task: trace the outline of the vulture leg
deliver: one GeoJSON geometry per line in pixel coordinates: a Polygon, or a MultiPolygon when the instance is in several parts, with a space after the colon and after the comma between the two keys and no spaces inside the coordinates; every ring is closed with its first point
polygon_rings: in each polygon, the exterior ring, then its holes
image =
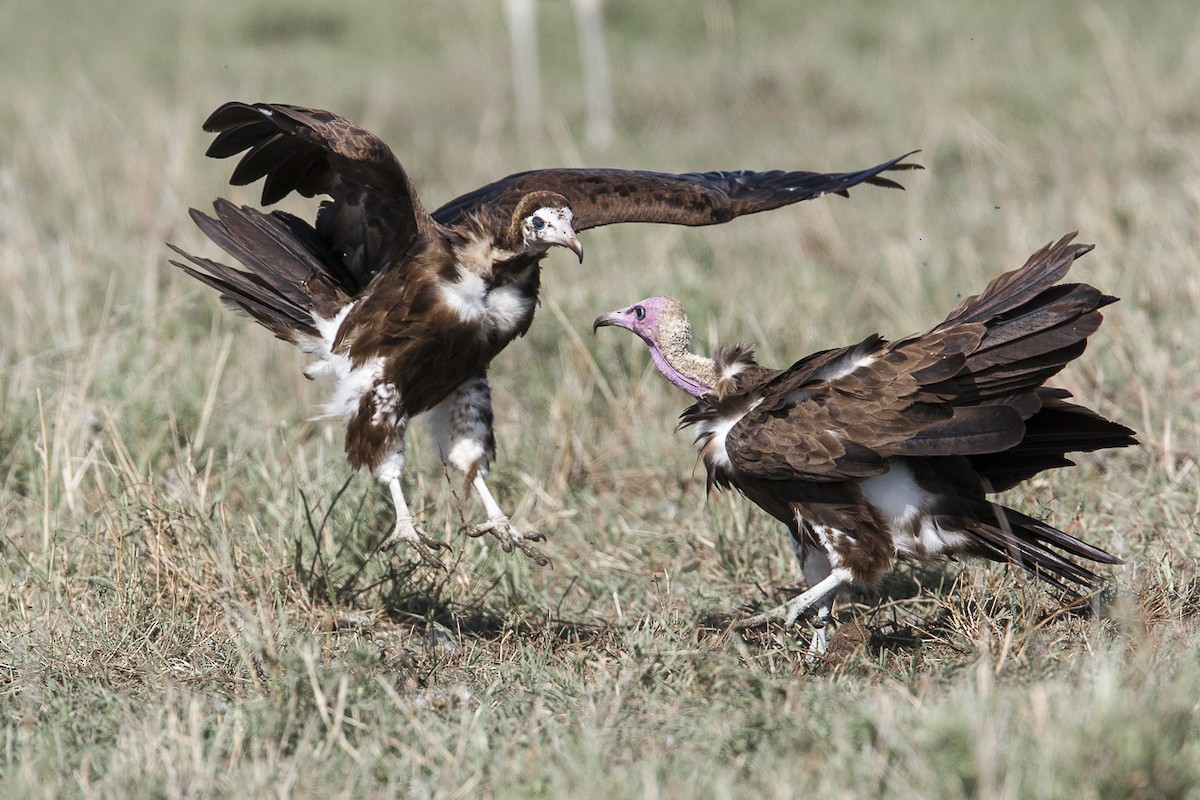
{"type": "Polygon", "coordinates": [[[513,525],[497,504],[487,486],[481,473],[477,473],[473,481],[473,486],[484,504],[488,517],[486,522],[468,527],[465,531],[467,535],[476,537],[489,533],[497,538],[505,552],[511,552],[515,546],[541,566],[549,564],[548,558],[533,546],[532,542],[545,540],[545,535],[538,532],[525,532],[513,525]]]}
{"type": "Polygon", "coordinates": [[[484,479],[495,449],[490,388],[485,375],[478,375],[459,386],[444,400],[428,412],[431,434],[443,463],[466,474],[484,505],[488,518],[486,522],[465,528],[465,534],[475,537],[490,534],[498,539],[505,553],[518,548],[541,566],[550,563],[531,543],[545,539],[541,533],[523,531],[514,526],[497,504],[484,479]]]}
{"type": "Polygon", "coordinates": [[[799,615],[834,596],[841,587],[852,582],[852,575],[849,569],[842,567],[832,569],[828,576],[795,598],[777,607],[753,616],[735,621],[730,628],[737,629],[757,626],[776,619],[784,619],[785,625],[790,626],[799,615]]]}
{"type": "MultiPolygon", "coordinates": [[[[814,587],[830,575],[832,568],[827,555],[822,548],[802,545],[797,547],[797,553],[807,586],[814,587]]],[[[826,654],[827,649],[829,627],[832,620],[832,608],[837,596],[836,588],[817,604],[815,618],[813,622],[813,633],[808,652],[810,657],[826,654]]]]}
{"type": "Polygon", "coordinates": [[[445,570],[445,565],[435,554],[436,550],[450,547],[446,543],[429,536],[416,526],[402,491],[399,476],[390,479],[388,483],[397,515],[396,525],[392,533],[381,545],[381,549],[386,549],[402,542],[414,548],[425,562],[434,567],[445,570]]]}

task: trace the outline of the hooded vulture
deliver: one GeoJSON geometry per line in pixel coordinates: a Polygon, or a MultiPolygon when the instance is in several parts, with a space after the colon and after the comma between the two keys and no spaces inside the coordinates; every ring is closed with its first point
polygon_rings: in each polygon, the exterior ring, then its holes
{"type": "MultiPolygon", "coordinates": [[[[1121,564],[1117,557],[1020,512],[987,500],[985,494],[1006,490],[1044,470],[1073,464],[1065,454],[1136,445],[1133,431],[1070,401],[1070,393],[1043,384],[1081,353],[1102,319],[1099,309],[1116,300],[1087,284],[1059,283],[1076,259],[1091,250],[1091,245],[1072,245],[1073,233],[1033,254],[1022,268],[996,278],[981,294],[964,300],[944,321],[926,333],[890,342],[875,334],[852,346],[815,353],[780,371],[760,366],[747,346],[724,347],[711,359],[690,352],[690,325],[681,305],[670,297],[653,297],[598,318],[593,325],[624,327],[644,340],[660,373],[697,400],[681,416],[681,426],[695,428],[695,445],[706,468],[709,487],[735,488],[789,528],[808,590],[780,607],[734,624],[739,628],[781,617],[789,627],[800,613],[815,608],[820,623],[828,619],[838,588],[850,583],[871,584],[899,557],[976,556],[1015,563],[1075,600],[1099,587],[1100,577],[1072,558],[1107,564],[1121,564]]],[[[813,650],[824,650],[824,630],[819,626],[813,650]]]]}
{"type": "Polygon", "coordinates": [[[531,544],[542,536],[516,528],[498,506],[484,480],[495,449],[487,365],[509,342],[528,331],[537,301],[541,261],[552,246],[566,247],[582,259],[579,231],[619,222],[655,222],[696,226],[714,224],[865,184],[901,188],[883,173],[915,168],[901,157],[859,172],[828,174],[805,172],[712,172],[677,175],[606,169],[549,169],[518,173],[465,194],[429,214],[400,163],[382,139],[331,112],[278,104],[230,102],[215,110],[203,127],[217,134],[206,154],[219,159],[243,153],[229,180],[239,186],[264,178],[262,203],[269,206],[294,191],[306,197],[325,195],[313,224],[278,209],[270,214],[217,199],[214,218],[192,209],[191,216],[203,232],[243,267],[239,269],[171,247],[191,264],[172,262],[279,336],[313,356],[307,376],[331,375],[337,380],[326,413],[345,422],[345,452],[353,468],[366,467],[390,489],[398,519],[385,545],[409,542],[429,564],[442,565],[434,551],[447,545],[426,535],[414,522],[401,487],[407,426],[412,417],[426,412],[441,460],[466,475],[484,504],[488,520],[467,530],[469,535],[493,534],[507,552],[517,547],[542,564],[547,561],[531,544]]]}

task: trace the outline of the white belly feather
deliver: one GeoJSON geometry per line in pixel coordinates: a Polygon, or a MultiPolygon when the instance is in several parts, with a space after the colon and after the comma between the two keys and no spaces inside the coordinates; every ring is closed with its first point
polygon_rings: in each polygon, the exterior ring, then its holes
{"type": "Polygon", "coordinates": [[[910,466],[902,459],[893,459],[888,472],[865,480],[859,485],[864,499],[873,506],[887,524],[896,552],[902,555],[924,558],[936,556],[967,544],[967,537],[962,533],[940,527],[928,513],[936,501],[936,496],[919,487],[910,466]]]}

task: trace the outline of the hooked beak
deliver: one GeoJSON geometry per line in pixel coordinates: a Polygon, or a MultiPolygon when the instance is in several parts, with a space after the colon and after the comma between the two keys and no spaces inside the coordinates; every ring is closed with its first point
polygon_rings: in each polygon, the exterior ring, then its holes
{"type": "Polygon", "coordinates": [[[597,317],[593,323],[593,335],[601,327],[608,326],[627,327],[623,322],[622,311],[613,311],[597,317]]]}
{"type": "Polygon", "coordinates": [[[568,211],[568,216],[553,226],[552,234],[549,238],[550,243],[565,247],[575,253],[581,264],[583,260],[583,248],[573,227],[571,218],[568,211]]]}
{"type": "Polygon", "coordinates": [[[583,248],[576,234],[572,231],[571,235],[564,245],[565,246],[577,255],[579,263],[583,263],[583,248]]]}
{"type": "Polygon", "coordinates": [[[566,214],[563,218],[550,220],[546,230],[543,235],[543,248],[556,245],[564,247],[575,253],[581,264],[583,260],[583,248],[573,227],[569,210],[566,210],[566,214]]]}

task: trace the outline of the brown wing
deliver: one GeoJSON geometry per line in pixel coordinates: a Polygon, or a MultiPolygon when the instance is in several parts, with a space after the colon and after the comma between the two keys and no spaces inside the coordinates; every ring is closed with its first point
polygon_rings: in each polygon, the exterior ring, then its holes
{"type": "Polygon", "coordinates": [[[331,112],[281,104],[229,102],[217,109],[204,123],[204,129],[218,134],[206,152],[210,157],[225,158],[244,152],[229,181],[234,185],[246,185],[265,176],[261,202],[270,205],[293,191],[305,196],[327,195],[333,200],[324,204],[317,220],[317,230],[364,284],[376,273],[383,272],[402,259],[416,238],[436,226],[421,204],[406,173],[387,145],[372,133],[331,112]]]}
{"type": "Polygon", "coordinates": [[[966,298],[948,315],[943,325],[971,322],[984,322],[1002,312],[1010,312],[1021,304],[1039,296],[1056,284],[1066,275],[1075,260],[1088,253],[1095,247],[1091,244],[1071,244],[1078,232],[1070,232],[1056,242],[1046,245],[1030,256],[1021,268],[1004,273],[991,281],[983,292],[966,298]]]}
{"type": "Polygon", "coordinates": [[[902,162],[912,152],[862,171],[830,174],[799,171],[748,171],[675,174],[609,169],[546,169],[514,174],[462,196],[437,209],[432,216],[441,224],[454,224],[472,212],[488,206],[509,216],[521,197],[533,191],[546,190],[566,195],[572,206],[575,231],[616,223],[649,222],[699,226],[726,222],[738,216],[765,211],[831,193],[846,195],[849,188],[862,183],[894,188],[904,188],[881,173],[922,168],[918,165],[902,162]]]}
{"type": "Polygon", "coordinates": [[[728,431],[725,447],[736,467],[774,476],[802,474],[815,481],[868,475],[880,469],[885,458],[898,455],[974,455],[998,452],[1021,444],[1026,421],[1040,410],[1048,396],[1038,388],[1080,353],[1102,319],[1098,309],[1115,300],[1086,284],[1057,284],[1089,245],[1071,245],[1072,233],[1036,252],[1021,268],[994,279],[983,293],[967,299],[941,324],[926,334],[888,344],[874,336],[852,348],[816,354],[792,366],[754,393],[763,400],[728,431]]]}
{"type": "Polygon", "coordinates": [[[960,390],[954,381],[984,332],[981,325],[964,325],[891,344],[873,336],[852,347],[822,352],[801,360],[752,395],[762,399],[729,430],[725,440],[726,453],[737,470],[762,478],[826,481],[865,477],[885,471],[886,458],[903,455],[931,456],[999,451],[1020,441],[1023,427],[1022,409],[1009,405],[955,407],[948,401],[960,390]]]}

